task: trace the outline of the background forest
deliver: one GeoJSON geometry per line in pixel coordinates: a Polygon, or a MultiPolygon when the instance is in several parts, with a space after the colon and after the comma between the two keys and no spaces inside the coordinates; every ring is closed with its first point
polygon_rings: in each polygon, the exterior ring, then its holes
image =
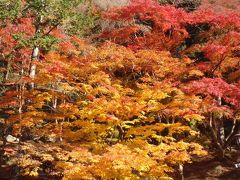
{"type": "Polygon", "coordinates": [[[193,179],[192,174],[199,180],[206,177],[235,179],[239,178],[240,157],[240,2],[232,0],[130,0],[112,1],[102,0],[0,0],[0,166],[1,177],[7,179],[17,178],[28,179],[183,179],[193,179]],[[214,169],[208,172],[210,161],[215,163],[214,169]],[[197,173],[204,166],[204,177],[197,173]]]}

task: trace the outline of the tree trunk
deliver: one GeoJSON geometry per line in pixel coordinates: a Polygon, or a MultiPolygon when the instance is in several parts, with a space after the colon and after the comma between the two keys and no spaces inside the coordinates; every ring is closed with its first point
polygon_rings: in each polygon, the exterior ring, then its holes
{"type": "Polygon", "coordinates": [[[236,143],[238,146],[239,148],[240,146],[240,122],[237,127],[236,136],[237,134],[236,139],[236,143]]]}
{"type": "MultiPolygon", "coordinates": [[[[36,61],[40,60],[39,59],[38,56],[39,58],[39,48],[37,47],[36,46],[33,50],[31,59],[31,63],[29,75],[32,80],[34,80],[34,79],[36,75],[36,61]]],[[[30,85],[30,89],[34,89],[35,84],[33,83],[35,82],[31,82],[30,85]]]]}
{"type": "MultiPolygon", "coordinates": [[[[219,119],[219,127],[218,136],[221,144],[224,145],[225,141],[225,134],[224,123],[224,119],[219,119]]],[[[222,104],[222,98],[220,97],[218,97],[217,102],[218,100],[218,105],[221,106],[222,104]]]]}
{"type": "Polygon", "coordinates": [[[10,58],[9,61],[7,63],[7,67],[6,72],[4,76],[4,82],[7,82],[8,81],[11,68],[11,67],[12,62],[10,58]]]}
{"type": "MultiPolygon", "coordinates": [[[[32,79],[33,81],[36,75],[36,68],[37,70],[36,61],[40,60],[39,59],[39,45],[37,45],[33,48],[31,60],[30,69],[29,75],[32,79]]],[[[43,18],[44,18],[42,14],[39,14],[38,18],[37,16],[36,18],[36,22],[35,29],[36,27],[35,35],[39,35],[41,33],[42,29],[41,27],[43,22],[43,18]]],[[[30,84],[30,89],[34,89],[35,85],[34,81],[33,83],[32,81],[30,84]]],[[[44,0],[41,0],[42,5],[44,5],[44,0]]]]}

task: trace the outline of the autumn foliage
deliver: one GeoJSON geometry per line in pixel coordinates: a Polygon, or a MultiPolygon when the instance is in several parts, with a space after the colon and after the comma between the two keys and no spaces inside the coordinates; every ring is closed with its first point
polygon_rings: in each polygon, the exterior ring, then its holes
{"type": "MultiPolygon", "coordinates": [[[[19,167],[18,174],[22,176],[39,176],[60,177],[67,179],[154,179],[175,177],[183,173],[177,169],[203,156],[207,155],[211,150],[224,156],[229,146],[234,146],[236,142],[240,116],[240,75],[239,71],[240,55],[240,15],[237,11],[226,9],[220,13],[208,6],[203,5],[193,11],[189,11],[169,5],[161,5],[157,1],[147,0],[133,0],[129,5],[104,12],[101,17],[116,23],[114,28],[102,32],[98,37],[98,47],[76,36],[64,33],[64,26],[57,27],[48,34],[46,39],[40,43],[39,61],[31,62],[33,45],[35,34],[33,17],[20,18],[15,21],[3,21],[0,30],[1,39],[0,50],[1,73],[0,111],[2,140],[9,134],[20,139],[16,146],[10,146],[5,142],[2,147],[5,163],[10,166],[15,165],[19,167]],[[30,78],[29,72],[32,62],[37,65],[37,73],[35,78],[30,78]],[[35,88],[30,88],[31,83],[35,84],[35,88]],[[226,122],[230,124],[225,128],[226,122]]],[[[50,27],[46,26],[43,32],[48,32],[50,27]]]]}

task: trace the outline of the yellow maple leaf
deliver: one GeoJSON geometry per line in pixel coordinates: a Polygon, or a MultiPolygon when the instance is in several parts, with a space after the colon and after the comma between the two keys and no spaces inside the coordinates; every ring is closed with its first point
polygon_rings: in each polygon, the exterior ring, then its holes
{"type": "Polygon", "coordinates": [[[187,114],[189,115],[185,115],[184,118],[185,119],[188,121],[193,120],[200,121],[201,122],[204,118],[205,120],[205,117],[198,114],[187,114]]]}

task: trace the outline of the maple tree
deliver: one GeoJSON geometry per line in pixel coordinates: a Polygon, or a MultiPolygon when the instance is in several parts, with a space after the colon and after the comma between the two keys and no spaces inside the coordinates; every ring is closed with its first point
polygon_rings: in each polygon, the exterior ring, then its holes
{"type": "Polygon", "coordinates": [[[194,9],[181,9],[182,4],[164,5],[157,1],[145,0],[133,0],[129,5],[104,12],[103,17],[119,23],[119,27],[104,32],[99,36],[104,42],[94,45],[78,37],[81,30],[75,23],[80,23],[72,15],[77,15],[78,8],[69,13],[69,7],[74,7],[82,1],[51,1],[36,0],[28,1],[6,2],[1,6],[13,10],[0,13],[1,23],[0,33],[1,37],[0,51],[1,55],[1,89],[0,110],[3,157],[6,164],[10,166],[15,165],[19,167],[18,176],[41,176],[46,174],[50,177],[60,177],[64,179],[145,179],[170,178],[179,174],[183,176],[182,168],[196,159],[207,154],[213,147],[211,140],[224,157],[229,147],[239,140],[238,134],[240,98],[239,73],[239,12],[224,9],[225,14],[221,14],[208,7],[196,5],[194,9]],[[7,141],[9,136],[14,136],[17,143],[7,141]],[[30,73],[33,66],[38,67],[34,75],[30,73]],[[36,48],[41,51],[35,55],[36,48]]]}
{"type": "MultiPolygon", "coordinates": [[[[173,171],[175,167],[191,161],[191,155],[202,155],[206,153],[199,144],[189,142],[187,134],[193,138],[199,133],[187,125],[191,119],[202,121],[203,117],[194,114],[186,116],[182,115],[187,112],[196,110],[198,105],[193,105],[189,102],[201,102],[199,98],[192,96],[185,96],[181,90],[162,83],[155,78],[170,79],[173,72],[173,77],[179,73],[173,69],[167,69],[170,62],[174,60],[169,53],[152,52],[144,51],[135,53],[125,48],[107,42],[99,50],[86,46],[83,50],[90,55],[78,57],[78,48],[70,58],[68,54],[61,55],[56,52],[46,54],[42,63],[35,81],[38,85],[37,89],[25,92],[23,109],[27,109],[21,115],[21,120],[16,119],[16,115],[7,108],[6,113],[12,113],[6,121],[13,124],[13,133],[23,139],[29,138],[26,134],[26,128],[31,129],[29,133],[37,137],[53,138],[70,142],[79,142],[94,160],[88,165],[84,165],[85,161],[81,155],[65,167],[65,163],[57,164],[56,168],[64,169],[64,177],[70,177],[79,176],[108,178],[127,177],[163,177],[173,171]],[[107,168],[113,168],[101,175],[103,163],[107,168]],[[181,105],[184,100],[187,106],[180,111],[176,111],[181,105]],[[153,68],[159,68],[166,69],[165,72],[157,72],[153,68]],[[153,64],[148,66],[146,56],[152,60],[153,64]],[[161,111],[166,111],[167,118],[162,117],[161,111]],[[140,160],[130,164],[132,158],[140,160]],[[108,147],[108,151],[102,153],[103,149],[108,147]],[[162,63],[157,62],[158,58],[162,58],[162,63]],[[137,77],[139,73],[143,73],[142,77],[137,77]],[[52,88],[47,88],[50,81],[52,88]],[[72,171],[71,165],[77,169],[72,171]],[[113,63],[113,58],[119,63],[113,63]],[[161,161],[162,167],[157,167],[161,161]],[[169,98],[168,102],[161,102],[169,98]],[[144,153],[146,159],[141,158],[144,153]],[[118,76],[120,70],[123,74],[118,76]],[[132,168],[136,171],[132,174],[132,168]],[[78,162],[83,160],[83,164],[78,162]]],[[[21,166],[25,175],[35,175],[41,168],[41,162],[28,165],[27,157],[23,157],[21,166]]],[[[185,68],[184,64],[175,59],[176,63],[185,68]]]]}

